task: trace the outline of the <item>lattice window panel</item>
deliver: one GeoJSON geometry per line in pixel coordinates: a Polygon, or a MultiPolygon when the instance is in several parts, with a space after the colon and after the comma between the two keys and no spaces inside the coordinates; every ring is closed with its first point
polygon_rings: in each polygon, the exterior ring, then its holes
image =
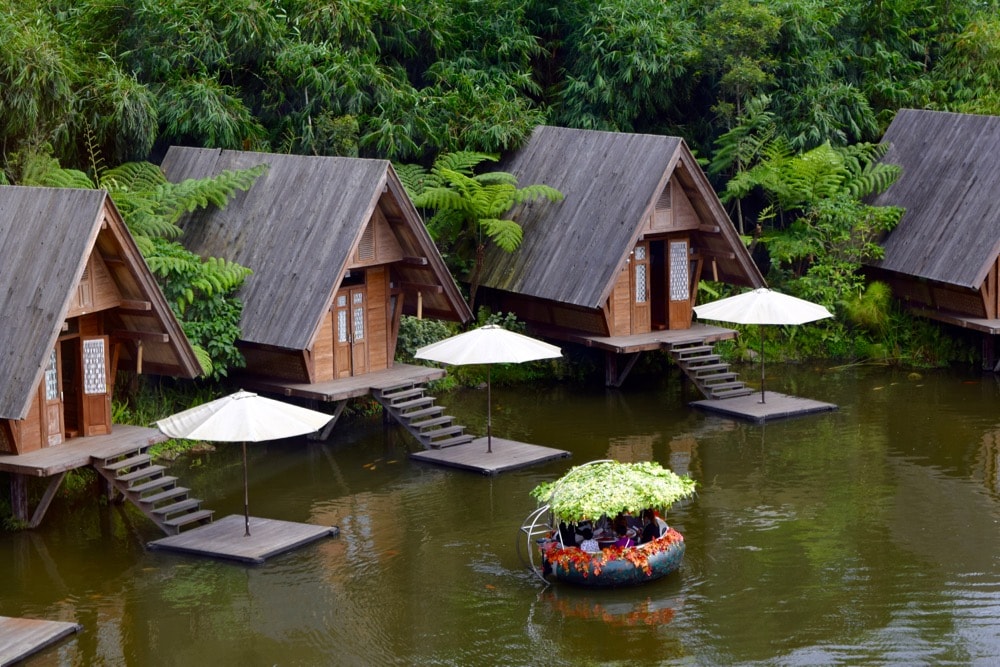
{"type": "Polygon", "coordinates": [[[364,304],[363,306],[364,297],[363,293],[359,292],[353,295],[353,332],[355,341],[364,340],[365,336],[364,311],[364,304]]]}
{"type": "Polygon", "coordinates": [[[337,310],[337,338],[339,343],[348,343],[348,319],[346,310],[337,310]]]}
{"type": "Polygon", "coordinates": [[[105,344],[103,339],[93,339],[83,341],[84,394],[107,394],[105,368],[105,344]]]}
{"type": "MultiPolygon", "coordinates": [[[[647,270],[648,266],[645,264],[636,264],[635,269],[635,303],[646,303],[648,299],[647,284],[647,270]]],[[[638,260],[639,250],[637,247],[636,254],[638,260]]]]}
{"type": "Polygon", "coordinates": [[[685,301],[689,299],[690,287],[688,268],[688,251],[686,242],[670,242],[669,247],[669,264],[670,268],[669,283],[671,301],[685,301]]]}
{"type": "Polygon", "coordinates": [[[54,400],[58,398],[58,387],[57,358],[56,351],[52,349],[44,375],[46,400],[54,400]]]}

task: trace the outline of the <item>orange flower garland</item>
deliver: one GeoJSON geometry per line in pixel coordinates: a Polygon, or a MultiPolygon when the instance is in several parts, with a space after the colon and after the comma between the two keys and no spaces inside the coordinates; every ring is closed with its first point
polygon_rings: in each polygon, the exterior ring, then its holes
{"type": "Polygon", "coordinates": [[[542,556],[554,567],[561,567],[564,571],[575,570],[585,578],[592,572],[596,575],[600,575],[603,567],[612,561],[627,560],[637,569],[641,569],[646,576],[653,574],[648,560],[653,555],[666,551],[674,544],[684,540],[683,536],[671,527],[664,535],[650,542],[634,547],[625,547],[609,546],[596,553],[588,553],[576,547],[561,548],[556,540],[541,544],[542,556]]]}

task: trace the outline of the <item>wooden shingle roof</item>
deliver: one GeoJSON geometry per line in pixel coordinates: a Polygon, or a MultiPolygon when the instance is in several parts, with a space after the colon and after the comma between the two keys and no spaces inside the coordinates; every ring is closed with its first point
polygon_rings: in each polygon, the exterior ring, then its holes
{"type": "MultiPolygon", "coordinates": [[[[183,245],[200,255],[223,257],[254,270],[238,294],[244,303],[241,338],[245,341],[291,349],[308,349],[360,238],[383,195],[393,199],[390,213],[402,219],[408,231],[400,243],[415,255],[426,257],[429,263],[399,270],[428,273],[445,289],[435,310],[462,322],[472,316],[388,160],[306,156],[181,147],[170,148],[161,166],[170,181],[211,177],[225,170],[247,169],[265,163],[268,167],[247,192],[238,193],[223,210],[213,208],[188,215],[179,223],[184,230],[183,245]]],[[[423,275],[413,282],[432,282],[423,275]]]]}
{"type": "Polygon", "coordinates": [[[110,272],[123,298],[151,303],[150,311],[118,316],[114,324],[122,330],[168,334],[169,342],[152,342],[146,349],[146,359],[160,372],[191,378],[201,371],[194,353],[106,191],[100,190],[0,186],[0,245],[3,249],[3,260],[0,264],[0,419],[23,419],[27,414],[46,361],[57,340],[72,299],[93,251],[115,266],[110,272]]]}
{"type": "Polygon", "coordinates": [[[905,109],[899,111],[882,139],[890,146],[881,161],[903,167],[900,178],[883,193],[871,199],[871,204],[900,206],[906,209],[901,221],[883,240],[884,259],[869,264],[881,269],[978,290],[1000,251],[1000,209],[997,205],[997,194],[1000,190],[1000,170],[996,167],[1000,148],[1000,117],[905,109]]]}
{"type": "Polygon", "coordinates": [[[588,308],[598,308],[606,301],[628,256],[642,232],[642,225],[671,176],[675,173],[705,226],[712,226],[715,232],[698,235],[699,244],[717,257],[716,274],[720,280],[738,285],[763,286],[764,282],[712,188],[683,140],[676,137],[583,130],[537,126],[528,143],[498,167],[517,177],[519,186],[540,183],[554,187],[564,194],[562,202],[530,202],[512,213],[524,230],[522,245],[513,253],[506,253],[492,246],[487,250],[481,282],[482,286],[588,308]]]}

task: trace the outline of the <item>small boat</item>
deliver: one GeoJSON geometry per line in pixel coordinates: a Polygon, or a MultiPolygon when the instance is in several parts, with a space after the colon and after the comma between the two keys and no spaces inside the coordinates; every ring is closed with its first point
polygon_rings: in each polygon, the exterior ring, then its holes
{"type": "Polygon", "coordinates": [[[565,544],[556,526],[587,521],[597,521],[624,513],[635,515],[646,509],[664,510],[677,501],[694,494],[695,482],[687,476],[680,476],[652,462],[630,463],[602,460],[575,467],[555,482],[541,484],[531,492],[541,504],[526,518],[521,527],[527,547],[526,565],[546,583],[555,581],[599,588],[630,586],[655,580],[667,575],[679,568],[685,549],[684,537],[673,528],[665,528],[659,537],[638,546],[624,547],[609,545],[594,553],[583,551],[575,543],[565,544]]]}

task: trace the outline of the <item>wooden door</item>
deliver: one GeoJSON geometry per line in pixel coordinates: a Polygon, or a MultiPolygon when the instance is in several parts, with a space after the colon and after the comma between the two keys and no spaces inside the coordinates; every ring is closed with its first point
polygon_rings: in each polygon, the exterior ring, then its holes
{"type": "Polygon", "coordinates": [[[81,345],[82,385],[82,420],[83,436],[108,435],[111,431],[111,398],[108,365],[109,340],[107,336],[81,336],[81,345]]]}
{"type": "Polygon", "coordinates": [[[689,242],[688,237],[682,238],[673,238],[668,241],[667,260],[667,273],[669,281],[668,308],[668,329],[685,329],[690,328],[692,319],[692,307],[691,284],[689,252],[689,242]]]}
{"type": "Polygon", "coordinates": [[[63,396],[60,366],[60,354],[57,346],[51,353],[43,375],[43,383],[44,401],[43,418],[45,422],[48,446],[60,445],[64,440],[64,421],[63,396]]]}
{"type": "Polygon", "coordinates": [[[335,296],[333,313],[334,345],[334,377],[339,378],[363,374],[367,372],[367,329],[366,292],[364,286],[341,289],[335,296]]]}
{"type": "Polygon", "coordinates": [[[650,268],[648,243],[640,242],[634,248],[631,265],[632,302],[631,307],[631,334],[649,333],[650,329],[650,268]]]}
{"type": "Polygon", "coordinates": [[[361,375],[368,372],[368,325],[366,288],[362,286],[350,289],[351,317],[351,333],[352,375],[361,375]]]}

